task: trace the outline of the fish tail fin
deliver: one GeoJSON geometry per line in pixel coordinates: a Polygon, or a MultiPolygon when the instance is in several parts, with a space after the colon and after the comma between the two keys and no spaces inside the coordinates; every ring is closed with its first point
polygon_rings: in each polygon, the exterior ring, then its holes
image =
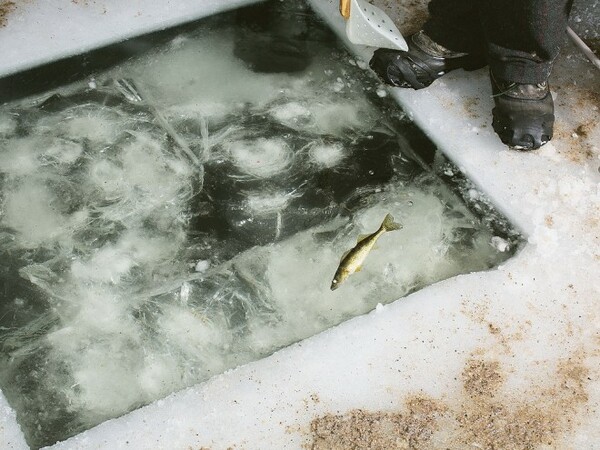
{"type": "Polygon", "coordinates": [[[394,217],[390,214],[388,213],[385,217],[381,226],[385,231],[389,231],[398,230],[402,228],[402,224],[395,222],[394,217]]]}

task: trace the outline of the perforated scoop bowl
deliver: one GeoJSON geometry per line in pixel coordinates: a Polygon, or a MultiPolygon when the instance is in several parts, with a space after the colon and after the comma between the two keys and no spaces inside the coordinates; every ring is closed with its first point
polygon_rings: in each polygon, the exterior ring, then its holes
{"type": "Polygon", "coordinates": [[[386,48],[407,51],[408,45],[398,29],[390,18],[380,9],[364,0],[351,0],[341,2],[340,8],[343,16],[347,19],[346,26],[346,33],[349,40],[354,44],[363,45],[380,48],[386,48]],[[346,3],[345,8],[341,4],[346,3]]]}

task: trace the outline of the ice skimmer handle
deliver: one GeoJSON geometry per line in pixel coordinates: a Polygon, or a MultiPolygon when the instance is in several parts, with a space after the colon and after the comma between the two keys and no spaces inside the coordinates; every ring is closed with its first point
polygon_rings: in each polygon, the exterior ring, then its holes
{"type": "Polygon", "coordinates": [[[350,0],[340,0],[340,5],[339,7],[340,13],[344,19],[348,20],[350,16],[350,0]]]}

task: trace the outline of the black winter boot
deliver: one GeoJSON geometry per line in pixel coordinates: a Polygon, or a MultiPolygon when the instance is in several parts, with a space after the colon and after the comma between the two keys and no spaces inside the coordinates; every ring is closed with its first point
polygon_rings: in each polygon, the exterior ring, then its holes
{"type": "Polygon", "coordinates": [[[539,148],[550,140],[553,135],[554,113],[554,105],[552,96],[547,82],[536,84],[527,84],[513,83],[497,79],[490,72],[490,76],[495,104],[493,111],[493,127],[503,143],[515,149],[522,150],[530,150],[539,148]]]}
{"type": "Polygon", "coordinates": [[[371,67],[384,82],[393,86],[417,89],[421,89],[430,85],[434,80],[455,69],[475,70],[484,67],[487,63],[483,56],[451,51],[431,40],[422,30],[407,38],[408,52],[385,49],[376,50],[370,62],[371,67]]]}

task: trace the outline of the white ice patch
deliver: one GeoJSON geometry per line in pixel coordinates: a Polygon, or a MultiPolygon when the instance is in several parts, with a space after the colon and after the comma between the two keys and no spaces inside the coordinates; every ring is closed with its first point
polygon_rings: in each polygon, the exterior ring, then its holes
{"type": "Polygon", "coordinates": [[[317,166],[325,168],[330,168],[337,165],[345,158],[346,154],[342,145],[338,143],[329,145],[317,143],[309,149],[309,154],[312,160],[317,166]]]}
{"type": "Polygon", "coordinates": [[[17,126],[17,120],[12,114],[8,113],[0,113],[0,137],[11,135],[15,133],[17,126]]]}
{"type": "Polygon", "coordinates": [[[502,238],[498,236],[493,236],[491,240],[491,244],[500,252],[504,252],[510,249],[510,245],[509,242],[502,238]]]}
{"type": "Polygon", "coordinates": [[[67,165],[72,164],[83,154],[83,147],[81,143],[63,139],[57,139],[49,142],[43,153],[43,155],[49,162],[67,165]]]}
{"type": "Polygon", "coordinates": [[[141,232],[132,232],[124,235],[115,245],[107,245],[98,250],[88,261],[74,260],[71,270],[72,275],[82,281],[95,281],[109,283],[117,283],[134,267],[141,264],[148,264],[157,263],[173,257],[174,253],[173,244],[168,238],[144,236],[141,232]]]}
{"type": "Polygon", "coordinates": [[[119,282],[121,277],[127,273],[135,264],[134,260],[131,256],[117,248],[104,248],[93,256],[89,262],[75,261],[71,268],[71,273],[77,278],[83,280],[91,280],[115,283],[119,282]]]}
{"type": "Polygon", "coordinates": [[[342,135],[344,130],[351,129],[361,130],[370,128],[372,124],[372,116],[369,110],[361,107],[359,105],[347,102],[337,102],[333,103],[325,103],[314,105],[311,110],[314,118],[317,129],[323,134],[342,135]]]}
{"type": "Polygon", "coordinates": [[[127,180],[126,175],[122,168],[112,161],[102,159],[91,163],[89,174],[91,180],[101,189],[109,195],[117,195],[125,190],[127,186],[127,180]]]}
{"type": "Polygon", "coordinates": [[[44,145],[44,140],[38,137],[26,137],[24,138],[16,138],[0,146],[1,151],[0,154],[0,169],[3,173],[7,173],[13,175],[23,175],[34,172],[40,165],[39,157],[43,151],[44,145]]]}
{"type": "Polygon", "coordinates": [[[304,106],[296,102],[291,102],[286,104],[277,106],[271,110],[271,115],[277,120],[285,124],[288,123],[296,123],[304,121],[310,118],[311,114],[310,110],[304,106]]]}
{"type": "Polygon", "coordinates": [[[190,120],[199,122],[203,118],[217,124],[222,123],[232,111],[232,106],[215,101],[211,102],[202,99],[201,101],[192,101],[170,106],[165,109],[166,116],[174,120],[190,120]]]}
{"type": "Polygon", "coordinates": [[[6,192],[4,212],[2,219],[4,224],[14,229],[19,233],[23,245],[33,247],[57,238],[65,233],[64,227],[69,220],[52,206],[54,199],[42,182],[32,178],[28,183],[24,183],[18,186],[13,190],[6,192]]]}
{"type": "Polygon", "coordinates": [[[277,174],[289,167],[293,156],[291,148],[281,139],[271,139],[262,138],[252,141],[244,141],[232,142],[229,147],[229,151],[235,163],[241,171],[253,176],[260,178],[268,178],[277,174]]]}
{"type": "Polygon", "coordinates": [[[65,136],[75,139],[87,139],[95,143],[106,143],[113,142],[118,134],[122,131],[122,126],[123,118],[116,114],[108,110],[104,109],[91,108],[84,106],[74,108],[67,112],[63,118],[56,124],[51,125],[58,127],[59,132],[65,136]]]}
{"type": "Polygon", "coordinates": [[[161,104],[169,106],[184,103],[194,103],[206,111],[211,104],[227,105],[233,109],[242,108],[244,104],[263,105],[279,95],[279,91],[289,86],[290,80],[287,75],[271,75],[257,74],[248,69],[244,63],[233,54],[233,39],[229,33],[212,33],[209,39],[192,39],[179,42],[176,51],[170,51],[142,61],[131,69],[136,79],[154,93],[155,99],[161,104]]]}
{"type": "Polygon", "coordinates": [[[203,272],[207,270],[210,266],[210,261],[204,260],[198,260],[194,268],[196,272],[203,272]]]}
{"type": "Polygon", "coordinates": [[[269,194],[252,194],[247,197],[247,204],[249,209],[256,214],[266,214],[280,211],[286,207],[292,197],[290,194],[283,192],[277,192],[269,194]]]}
{"type": "MultiPolygon", "coordinates": [[[[26,137],[13,139],[3,146],[5,147],[0,153],[0,170],[13,176],[19,176],[26,175],[37,170],[40,166],[56,164],[60,165],[65,164],[72,164],[83,154],[83,148],[81,143],[70,140],[52,136],[45,137],[26,137]]],[[[0,150],[3,147],[0,143],[0,150]]]]}

